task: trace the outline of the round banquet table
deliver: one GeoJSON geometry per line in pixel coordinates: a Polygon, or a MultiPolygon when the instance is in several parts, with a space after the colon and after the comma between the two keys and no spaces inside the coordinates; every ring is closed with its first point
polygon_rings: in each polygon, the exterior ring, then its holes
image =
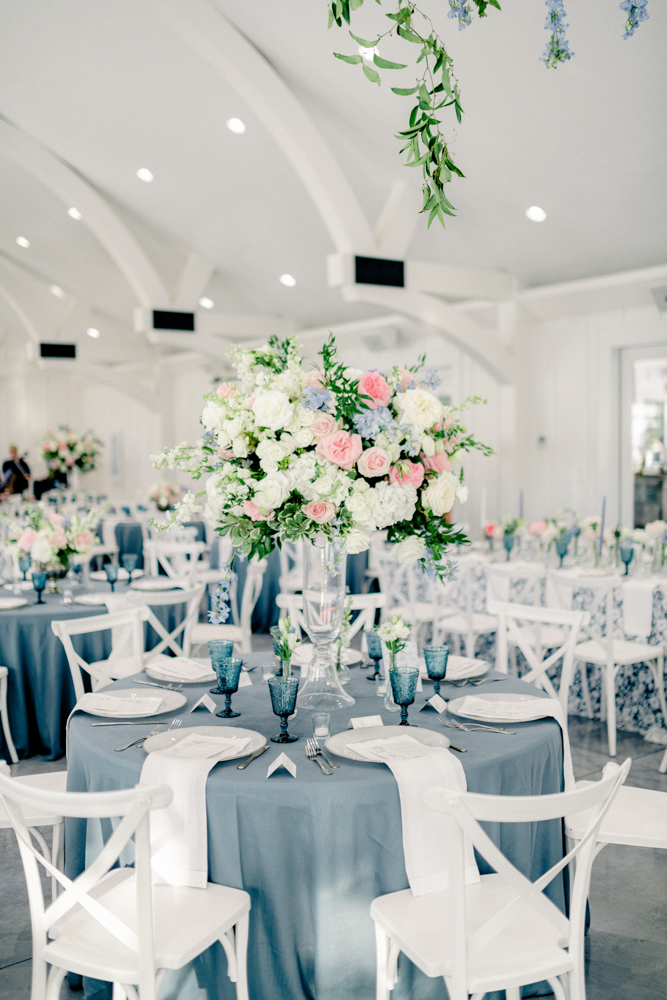
{"type": "MultiPolygon", "coordinates": [[[[305,755],[305,737],[312,734],[312,712],[300,710],[288,728],[300,741],[287,745],[269,744],[269,750],[240,772],[235,761],[220,762],[210,773],[207,785],[209,880],[246,890],[252,898],[248,962],[250,1000],[372,1000],[375,994],[375,944],[369,908],[375,896],[407,888],[402,846],[400,801],[395,780],[386,766],[337,758],[340,767],[327,777],[305,755]],[[267,768],[283,749],[297,766],[296,779],[281,769],[267,780],[267,768]]],[[[460,755],[470,791],[519,795],[552,793],[562,790],[563,756],[561,730],[553,719],[515,724],[516,735],[446,730],[433,710],[418,711],[433,691],[427,681],[410,710],[411,722],[443,732],[468,752],[460,755]]],[[[76,712],[69,722],[68,789],[72,791],[102,791],[134,786],[139,780],[145,752],[134,747],[119,754],[113,748],[144,731],[141,726],[91,728],[92,717],[76,712]]],[[[520,870],[534,880],[564,855],[561,822],[488,825],[488,832],[520,870]]],[[[189,701],[177,714],[185,725],[238,725],[272,737],[279,729],[279,720],[272,714],[268,689],[254,669],[252,686],[240,689],[233,697],[233,707],[242,714],[230,724],[201,709],[190,715],[188,711],[210,685],[184,685],[189,701]]],[[[175,1000],[234,1000],[235,992],[221,947],[217,943],[183,971],[168,973],[160,995],[175,1000]]],[[[357,701],[353,708],[331,713],[331,732],[343,731],[351,716],[382,715],[385,724],[396,725],[398,715],[386,713],[366,670],[354,668],[348,689],[357,701]]],[[[66,834],[67,874],[73,878],[83,869],[87,849],[89,864],[110,831],[97,821],[68,820],[66,834]]],[[[447,992],[441,979],[428,979],[402,955],[393,1000],[445,1000],[447,992]]],[[[518,680],[512,678],[487,686],[492,691],[536,691],[518,680]]],[[[108,984],[85,980],[87,998],[110,996],[108,984]]],[[[564,909],[564,880],[559,876],[550,887],[551,898],[564,909]]],[[[550,992],[546,983],[523,991],[527,995],[550,992]]],[[[457,697],[458,689],[443,682],[443,697],[457,697]]],[[[250,665],[268,661],[265,653],[247,656],[250,665]]],[[[486,685],[466,690],[484,694],[486,685]]],[[[116,684],[131,687],[131,677],[116,684]]],[[[167,725],[172,715],[160,716],[167,725]]]]}
{"type": "MultiPolygon", "coordinates": [[[[28,604],[16,609],[0,611],[0,665],[8,667],[8,711],[13,741],[20,759],[40,754],[47,760],[55,760],[65,755],[65,725],[76,700],[68,662],[63,645],[51,629],[51,621],[95,616],[107,613],[106,605],[92,607],[78,604],[62,605],[62,594],[43,594],[44,604],[38,605],[35,591],[23,591],[28,604]]],[[[111,652],[111,633],[107,631],[73,637],[74,647],[87,662],[105,659],[111,652]]],[[[155,606],[154,613],[171,632],[184,613],[184,605],[155,606]]],[[[146,648],[150,649],[160,640],[152,627],[146,629],[146,648]]],[[[0,756],[9,762],[9,752],[0,726],[0,756]]],[[[111,592],[108,584],[92,582],[91,591],[111,592]]],[[[127,584],[117,583],[115,593],[123,593],[127,584]]],[[[74,588],[74,596],[83,592],[82,588],[74,588]]],[[[0,593],[10,595],[3,588],[0,593]]]]}

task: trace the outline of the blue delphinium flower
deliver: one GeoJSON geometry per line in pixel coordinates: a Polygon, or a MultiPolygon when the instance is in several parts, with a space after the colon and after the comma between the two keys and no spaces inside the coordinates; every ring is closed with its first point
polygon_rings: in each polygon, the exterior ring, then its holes
{"type": "Polygon", "coordinates": [[[202,439],[203,445],[212,449],[216,449],[217,443],[215,432],[210,430],[206,430],[202,435],[202,439]]]}
{"type": "Polygon", "coordinates": [[[374,410],[367,410],[354,416],[354,425],[357,432],[363,438],[370,440],[374,440],[382,430],[387,430],[392,427],[393,423],[391,413],[387,407],[379,407],[374,410]]]}
{"type": "Polygon", "coordinates": [[[635,30],[641,22],[649,19],[647,8],[647,4],[648,0],[624,0],[620,5],[620,9],[626,12],[628,16],[625,26],[626,30],[623,36],[624,40],[632,36],[635,30]]]}
{"type": "Polygon", "coordinates": [[[471,9],[467,0],[449,0],[450,10],[448,14],[448,18],[457,18],[459,31],[471,24],[471,9]]]}
{"type": "Polygon", "coordinates": [[[304,389],[304,406],[314,411],[327,407],[331,401],[331,394],[329,390],[316,387],[317,386],[309,386],[304,389]]]}
{"type": "Polygon", "coordinates": [[[565,31],[570,25],[565,22],[566,12],[564,8],[563,0],[544,0],[549,12],[544,27],[552,33],[541,59],[548,68],[556,68],[558,63],[568,61],[574,54],[569,49],[569,43],[565,37],[565,31]]]}
{"type": "Polygon", "coordinates": [[[442,381],[438,376],[436,369],[430,369],[420,375],[420,380],[423,385],[431,389],[435,389],[441,385],[442,381]]]}
{"type": "Polygon", "coordinates": [[[213,624],[223,624],[228,620],[231,611],[229,591],[232,581],[237,579],[237,575],[229,570],[229,566],[220,568],[228,570],[228,578],[220,582],[218,586],[213,604],[213,609],[208,612],[209,622],[213,624]]]}

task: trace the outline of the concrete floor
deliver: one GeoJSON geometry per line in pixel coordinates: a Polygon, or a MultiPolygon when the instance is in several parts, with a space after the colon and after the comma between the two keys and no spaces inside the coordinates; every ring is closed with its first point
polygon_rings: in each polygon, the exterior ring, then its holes
{"type": "MultiPolygon", "coordinates": [[[[594,865],[590,897],[591,926],[587,944],[587,1000],[659,1000],[667,993],[667,852],[610,845],[601,852],[594,865]]],[[[0,829],[0,999],[5,1000],[29,1000],[31,968],[30,952],[31,940],[28,905],[23,873],[13,832],[0,829]]],[[[575,777],[597,779],[607,760],[605,728],[600,723],[573,717],[569,722],[575,777]]],[[[665,749],[646,742],[637,734],[619,733],[617,761],[632,756],[633,764],[628,781],[630,785],[667,791],[667,776],[657,771],[665,749]]],[[[12,767],[15,774],[64,769],[65,761],[45,763],[37,757],[12,767]]],[[[73,993],[65,983],[60,997],[81,998],[81,993],[73,993]]]]}

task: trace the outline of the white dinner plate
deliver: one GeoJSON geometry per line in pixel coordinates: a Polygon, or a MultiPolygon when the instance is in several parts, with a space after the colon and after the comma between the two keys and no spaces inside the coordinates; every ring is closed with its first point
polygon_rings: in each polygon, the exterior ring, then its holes
{"type": "MultiPolygon", "coordinates": [[[[104,570],[90,572],[89,575],[90,579],[96,581],[107,582],[107,576],[104,570]]],[[[118,581],[126,581],[129,577],[128,571],[122,567],[118,567],[118,581]]],[[[144,569],[134,569],[132,575],[133,580],[144,576],[144,569]]]]}
{"type": "Polygon", "coordinates": [[[19,597],[0,597],[0,610],[10,610],[22,607],[28,604],[28,602],[25,598],[19,597]]]}
{"type": "Polygon", "coordinates": [[[74,603],[86,606],[94,607],[105,606],[106,599],[109,595],[105,593],[85,593],[75,596],[73,599],[74,603]]]}
{"type": "Polygon", "coordinates": [[[227,760],[232,760],[244,757],[267,745],[266,737],[255,731],[233,726],[220,725],[218,726],[198,726],[165,731],[147,739],[143,745],[143,749],[147,753],[166,749],[190,734],[197,734],[210,737],[223,737],[231,739],[245,739],[250,738],[251,742],[245,746],[232,756],[221,755],[218,759],[227,760]]]}
{"type": "Polygon", "coordinates": [[[498,714],[489,715],[473,714],[460,710],[466,698],[453,699],[448,702],[448,711],[453,714],[464,718],[468,718],[489,723],[510,723],[539,720],[550,716],[538,707],[545,699],[533,695],[512,693],[505,692],[501,693],[495,692],[478,695],[481,699],[498,704],[498,714]],[[526,705],[526,715],[519,718],[512,715],[502,715],[502,704],[521,705],[526,705]],[[534,711],[529,707],[534,703],[534,711]]]}
{"type": "MultiPolygon", "coordinates": [[[[20,589],[23,591],[33,590],[33,585],[31,580],[20,580],[19,585],[20,589]]],[[[14,583],[4,583],[4,589],[10,590],[10,591],[14,589],[15,585],[14,583]]]]}
{"type": "MultiPolygon", "coordinates": [[[[177,677],[160,670],[160,661],[156,660],[145,667],[145,673],[150,677],[154,679],[169,682],[187,684],[195,684],[208,683],[216,680],[216,674],[210,666],[210,659],[194,657],[194,660],[202,664],[202,670],[208,667],[210,672],[206,674],[202,673],[202,678],[195,681],[182,677],[177,677]]],[[[165,659],[171,659],[166,656],[165,659]]]]}
{"type": "Polygon", "coordinates": [[[173,590],[181,587],[180,582],[175,581],[168,577],[149,577],[147,576],[135,581],[130,584],[130,588],[141,591],[152,591],[152,592],[173,590]]]}
{"type": "Polygon", "coordinates": [[[444,734],[428,729],[414,726],[406,727],[395,726],[371,727],[347,730],[329,737],[325,742],[325,748],[339,756],[368,763],[383,763],[369,761],[349,748],[348,744],[373,740],[392,738],[403,735],[409,735],[426,746],[448,748],[451,742],[444,734]]]}
{"type": "MultiPolygon", "coordinates": [[[[144,688],[128,688],[108,689],[98,692],[118,698],[119,702],[118,712],[111,713],[90,709],[85,709],[86,714],[112,718],[137,718],[137,715],[130,715],[123,711],[123,702],[139,697],[143,699],[151,697],[153,693],[148,691],[144,688]]],[[[163,690],[160,710],[141,717],[146,718],[174,712],[187,703],[186,695],[175,691],[163,690]]]]}
{"type": "MultiPolygon", "coordinates": [[[[446,677],[443,681],[452,680],[460,680],[477,678],[485,674],[489,669],[489,664],[484,661],[450,654],[448,658],[446,677]]],[[[419,657],[419,664],[420,676],[424,679],[429,679],[424,657],[419,657]]]]}
{"type": "MultiPolygon", "coordinates": [[[[298,666],[306,666],[311,662],[315,648],[313,644],[309,643],[305,643],[295,649],[291,660],[298,666]]],[[[344,665],[349,666],[363,660],[362,654],[356,650],[351,648],[347,648],[342,651],[342,661],[344,665]]]]}

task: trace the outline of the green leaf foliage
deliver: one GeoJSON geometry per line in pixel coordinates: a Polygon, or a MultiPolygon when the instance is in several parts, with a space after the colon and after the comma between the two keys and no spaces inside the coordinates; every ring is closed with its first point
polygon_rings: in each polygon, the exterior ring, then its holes
{"type": "Polygon", "coordinates": [[[372,82],[381,85],[381,79],[379,74],[374,70],[365,64],[363,66],[363,71],[366,77],[372,82]]]}
{"type": "Polygon", "coordinates": [[[341,53],[333,52],[334,56],[339,59],[347,63],[354,65],[360,64],[362,61],[362,56],[360,55],[349,56],[341,53]]]}

